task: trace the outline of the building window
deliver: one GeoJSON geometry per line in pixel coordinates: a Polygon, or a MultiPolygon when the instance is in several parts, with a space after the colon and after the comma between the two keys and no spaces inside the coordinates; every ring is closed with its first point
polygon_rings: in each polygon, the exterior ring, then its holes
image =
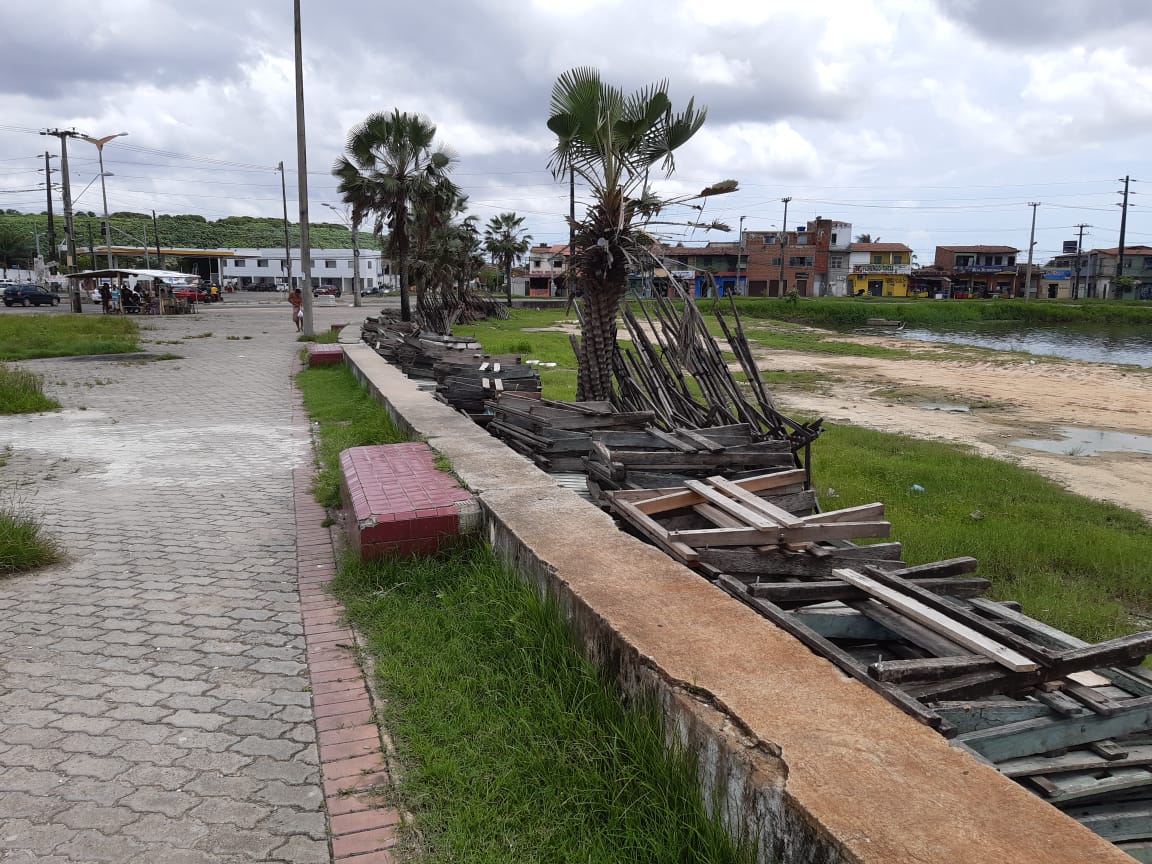
{"type": "Polygon", "coordinates": [[[969,255],[955,255],[955,267],[967,267],[971,266],[973,256],[969,255]]]}
{"type": "Polygon", "coordinates": [[[233,262],[233,263],[236,268],[241,268],[245,267],[245,260],[237,260],[233,262]]]}
{"type": "Polygon", "coordinates": [[[777,242],[777,235],[773,233],[769,233],[762,235],[762,241],[765,245],[772,244],[777,242]]]}
{"type": "Polygon", "coordinates": [[[829,256],[829,265],[830,269],[837,269],[842,267],[843,263],[842,256],[829,256]]]}
{"type": "Polygon", "coordinates": [[[531,262],[532,269],[539,269],[541,266],[541,259],[532,259],[532,264],[531,262]]]}
{"type": "Polygon", "coordinates": [[[335,269],[338,263],[334,260],[325,260],[325,269],[335,269]]]}
{"type": "Polygon", "coordinates": [[[1016,261],[1015,256],[1011,255],[1007,257],[1006,265],[1010,266],[1014,266],[1016,261]]]}
{"type": "Polygon", "coordinates": [[[266,259],[257,259],[257,268],[267,268],[270,262],[266,259]]]}
{"type": "Polygon", "coordinates": [[[796,245],[808,245],[807,242],[808,238],[806,233],[797,233],[796,239],[795,241],[796,245]]]}
{"type": "Polygon", "coordinates": [[[284,259],[280,259],[279,262],[281,269],[285,269],[286,267],[286,260],[284,259]]]}
{"type": "Polygon", "coordinates": [[[892,257],[892,263],[895,265],[901,265],[904,263],[902,254],[894,254],[892,257]]]}
{"type": "Polygon", "coordinates": [[[880,254],[874,254],[871,256],[873,265],[881,265],[883,262],[883,256],[880,254]]]}
{"type": "Polygon", "coordinates": [[[1003,265],[1003,256],[997,254],[991,263],[994,265],[1003,265]]]}
{"type": "Polygon", "coordinates": [[[563,259],[554,259],[551,266],[555,269],[559,269],[563,268],[564,264],[563,259]]]}
{"type": "Polygon", "coordinates": [[[830,238],[830,242],[832,246],[837,245],[838,240],[837,239],[837,233],[831,233],[830,238]]]}
{"type": "Polygon", "coordinates": [[[368,277],[366,281],[367,282],[367,286],[368,288],[372,288],[374,284],[374,280],[372,277],[368,277]]]}
{"type": "Polygon", "coordinates": [[[771,260],[771,266],[780,266],[781,262],[781,257],[776,257],[771,260]]]}

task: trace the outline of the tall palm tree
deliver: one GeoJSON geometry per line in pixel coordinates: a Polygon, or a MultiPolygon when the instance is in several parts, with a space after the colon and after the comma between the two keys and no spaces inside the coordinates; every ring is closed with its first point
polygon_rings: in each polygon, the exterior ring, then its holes
{"type": "Polygon", "coordinates": [[[870,233],[863,233],[855,236],[855,242],[863,244],[869,244],[875,242],[880,242],[880,237],[873,239],[870,233]]]}
{"type": "Polygon", "coordinates": [[[500,266],[505,277],[507,304],[510,308],[512,304],[512,293],[511,272],[513,265],[527,253],[530,247],[531,236],[523,233],[524,216],[517,216],[513,211],[492,217],[485,227],[484,238],[484,249],[492,256],[493,262],[500,266]]]}
{"type": "Polygon", "coordinates": [[[665,204],[648,189],[649,170],[658,165],[667,178],[675,170],[673,152],[689,140],[704,124],[706,109],[695,109],[691,98],[682,114],[673,112],[665,80],[629,94],[603,82],[595,68],[576,68],[562,74],[554,84],[548,128],[558,137],[548,165],[557,179],[572,171],[589,186],[593,201],[584,218],[574,225],[575,248],[570,250],[575,286],[582,294],[582,335],[578,351],[577,399],[602,401],[611,397],[611,358],[615,342],[617,313],[626,289],[628,272],[649,240],[635,221],[651,220],[665,204]]]}
{"type": "Polygon", "coordinates": [[[388,231],[387,252],[399,265],[401,288],[401,316],[404,321],[411,321],[411,308],[409,292],[409,258],[412,242],[412,221],[415,216],[418,225],[420,212],[431,197],[446,195],[447,186],[452,186],[448,176],[457,157],[442,146],[434,146],[436,128],[427,118],[394,110],[390,113],[373,113],[350,132],[344,154],[335,163],[332,172],[339,180],[338,190],[345,202],[364,213],[374,215],[374,233],[380,238],[386,225],[388,231]]]}

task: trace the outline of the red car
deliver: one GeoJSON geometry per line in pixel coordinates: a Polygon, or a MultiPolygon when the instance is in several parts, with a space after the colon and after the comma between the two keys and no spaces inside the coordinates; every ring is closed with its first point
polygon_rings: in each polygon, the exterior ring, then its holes
{"type": "Polygon", "coordinates": [[[210,293],[209,289],[201,287],[184,287],[176,289],[173,293],[173,297],[177,299],[190,300],[194,302],[209,302],[210,298],[210,293]]]}

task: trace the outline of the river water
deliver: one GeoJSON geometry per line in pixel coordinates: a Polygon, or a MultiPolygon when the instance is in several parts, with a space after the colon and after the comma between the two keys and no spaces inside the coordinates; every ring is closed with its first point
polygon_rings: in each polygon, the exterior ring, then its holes
{"type": "Polygon", "coordinates": [[[868,328],[866,332],[922,341],[955,343],[1008,351],[1016,351],[1085,361],[1130,364],[1152,369],[1152,326],[1114,325],[1063,325],[1033,326],[1004,321],[990,321],[950,325],[910,326],[900,331],[868,328]]]}

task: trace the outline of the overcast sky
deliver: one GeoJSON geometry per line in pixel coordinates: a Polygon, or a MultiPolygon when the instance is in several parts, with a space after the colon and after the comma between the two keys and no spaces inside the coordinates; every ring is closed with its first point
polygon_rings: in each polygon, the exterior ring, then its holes
{"type": "MultiPolygon", "coordinates": [[[[936,244],[1028,244],[1029,201],[1039,201],[1036,256],[1043,261],[1088,222],[1085,246],[1116,245],[1119,226],[1119,176],[1152,181],[1147,165],[1152,139],[1152,1],[1132,0],[829,0],[818,3],[769,0],[425,0],[403,4],[366,0],[302,0],[310,198],[314,221],[334,221],[322,202],[337,203],[329,170],[352,126],[372,111],[398,109],[426,114],[459,157],[456,175],[481,220],[508,209],[526,215],[534,241],[566,242],[567,187],[553,181],[545,166],[554,140],[545,126],[551,84],[564,69],[588,64],[627,89],[667,77],[676,106],[693,96],[710,110],[705,128],[680,152],[674,189],[695,190],[720,179],[737,178],[742,191],[710,202],[704,215],[752,230],[780,225],[785,195],[791,227],[817,215],[853,223],[853,232],[910,244],[928,264],[936,244]]],[[[36,130],[69,126],[96,136],[128,131],[104,149],[110,209],[226,215],[280,215],[279,160],[289,166],[289,208],[295,213],[296,161],[291,0],[55,0],[51,14],[36,14],[25,2],[0,4],[0,206],[43,211],[42,180],[34,154],[59,145],[36,130]]],[[[70,148],[74,197],[98,174],[95,147],[78,140],[70,148]]],[[[1152,243],[1151,201],[1129,211],[1128,244],[1152,243]]],[[[78,201],[77,210],[101,209],[97,182],[78,201]]],[[[669,240],[731,239],[686,232],[669,240]]],[[[1137,206],[1152,184],[1133,183],[1137,206]]]]}

